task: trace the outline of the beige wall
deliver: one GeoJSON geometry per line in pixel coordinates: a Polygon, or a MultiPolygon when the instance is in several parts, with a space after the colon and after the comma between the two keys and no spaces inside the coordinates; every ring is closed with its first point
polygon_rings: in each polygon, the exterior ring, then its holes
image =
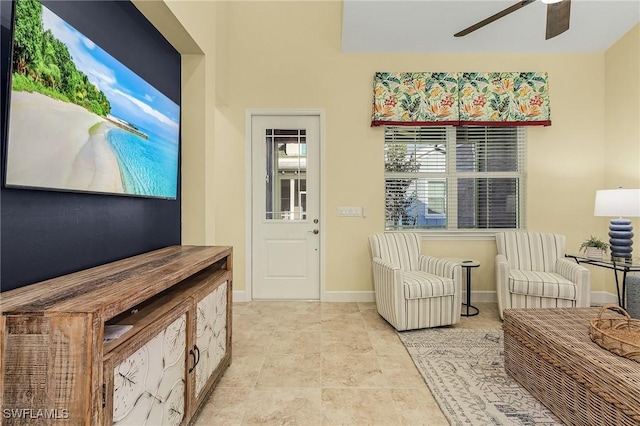
{"type": "MultiPolygon", "coordinates": [[[[604,181],[599,189],[610,189],[619,187],[630,188],[640,188],[640,25],[637,25],[605,53],[605,116],[606,144],[604,181]]],[[[640,257],[640,218],[635,218],[633,222],[635,236],[634,257],[640,257]]],[[[616,289],[613,276],[609,271],[606,277],[608,288],[616,289]]],[[[608,227],[608,218],[600,218],[604,236],[608,227]]]]}
{"type": "Polygon", "coordinates": [[[167,1],[155,0],[133,0],[134,4],[182,55],[182,107],[181,111],[182,167],[181,179],[182,213],[182,243],[203,245],[224,244],[215,240],[215,192],[213,188],[217,181],[214,176],[215,168],[210,166],[216,162],[215,114],[217,79],[218,75],[215,69],[217,52],[225,51],[216,45],[224,46],[223,42],[217,38],[216,28],[223,28],[223,23],[217,26],[216,21],[220,15],[217,11],[219,8],[224,11],[223,3],[208,1],[172,0],[167,1]]]}
{"type": "Polygon", "coordinates": [[[605,55],[605,103],[606,154],[604,188],[615,188],[621,186],[627,188],[640,188],[640,182],[640,24],[623,36],[605,55]]]}
{"type": "MultiPolygon", "coordinates": [[[[613,101],[604,91],[615,85],[606,73],[623,72],[633,80],[636,99],[638,95],[638,71],[627,71],[626,55],[638,60],[637,27],[635,38],[610,54],[345,54],[340,52],[341,2],[275,2],[269,1],[215,2],[215,7],[197,2],[165,2],[205,55],[191,66],[204,85],[205,99],[183,95],[184,112],[198,114],[199,119],[185,124],[183,139],[183,174],[192,174],[183,180],[183,243],[230,244],[234,246],[235,290],[245,289],[245,142],[245,112],[253,108],[320,108],[326,110],[324,180],[325,242],[324,284],[327,291],[372,291],[372,282],[367,235],[384,229],[382,128],[370,128],[372,78],[375,71],[501,71],[520,70],[549,72],[553,126],[544,128],[531,127],[528,132],[527,222],[529,230],[559,232],[568,236],[567,252],[576,252],[581,241],[591,234],[606,236],[606,220],[593,217],[593,194],[616,175],[609,170],[619,168],[603,160],[609,151],[607,133],[614,130],[604,114],[613,101]],[[368,213],[366,218],[336,217],[337,206],[364,206],[368,213]]],[[[482,261],[481,269],[474,271],[474,290],[495,291],[493,264],[495,241],[439,241],[428,235],[423,248],[434,255],[471,257],[482,261]]],[[[616,149],[634,149],[638,154],[638,100],[634,101],[636,135],[619,140],[616,149]]],[[[596,276],[593,289],[615,291],[596,276]]],[[[630,174],[638,169],[630,159],[619,167],[630,174]]]]}

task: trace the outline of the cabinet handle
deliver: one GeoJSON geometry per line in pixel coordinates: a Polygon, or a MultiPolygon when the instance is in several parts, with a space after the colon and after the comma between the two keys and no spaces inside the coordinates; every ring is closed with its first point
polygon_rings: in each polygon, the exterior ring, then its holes
{"type": "Polygon", "coordinates": [[[199,362],[200,358],[200,351],[198,347],[196,346],[198,345],[194,345],[194,349],[196,350],[197,356],[195,363],[196,366],[199,362]]]}
{"type": "Polygon", "coordinates": [[[194,370],[197,363],[196,353],[195,353],[193,349],[189,351],[189,353],[193,358],[193,366],[189,369],[188,373],[190,373],[194,370]]]}

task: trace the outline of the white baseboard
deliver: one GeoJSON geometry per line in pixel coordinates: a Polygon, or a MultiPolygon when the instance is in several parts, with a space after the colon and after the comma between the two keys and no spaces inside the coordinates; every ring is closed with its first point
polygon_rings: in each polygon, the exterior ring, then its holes
{"type": "Polygon", "coordinates": [[[360,302],[362,303],[375,302],[375,295],[374,291],[325,291],[322,300],[324,302],[360,302]]]}
{"type": "MultiPolygon", "coordinates": [[[[323,302],[359,302],[364,303],[371,302],[375,302],[375,293],[372,291],[328,291],[324,293],[323,302]]],[[[602,291],[591,292],[591,301],[592,305],[617,304],[617,296],[611,293],[602,291]]],[[[472,291],[471,299],[472,303],[477,302],[497,303],[497,295],[496,291],[472,291]]],[[[246,291],[242,290],[233,290],[233,302],[246,302],[251,300],[247,296],[246,291]]],[[[463,291],[462,300],[466,302],[466,291],[463,291]]]]}
{"type": "MultiPolygon", "coordinates": [[[[497,303],[497,295],[496,291],[471,291],[471,299],[472,303],[478,302],[497,303]]],[[[462,291],[462,301],[466,303],[466,291],[462,291]]]]}
{"type": "Polygon", "coordinates": [[[618,304],[618,299],[617,295],[608,292],[600,291],[591,292],[591,305],[593,306],[609,304],[618,304]]]}
{"type": "Polygon", "coordinates": [[[232,302],[245,302],[249,301],[246,297],[246,291],[242,290],[243,291],[238,290],[234,290],[232,294],[232,302]]]}
{"type": "MultiPolygon", "coordinates": [[[[375,302],[375,296],[373,291],[328,291],[324,293],[322,300],[324,302],[375,302]]],[[[233,290],[233,302],[247,302],[252,300],[245,290],[233,290]]]]}

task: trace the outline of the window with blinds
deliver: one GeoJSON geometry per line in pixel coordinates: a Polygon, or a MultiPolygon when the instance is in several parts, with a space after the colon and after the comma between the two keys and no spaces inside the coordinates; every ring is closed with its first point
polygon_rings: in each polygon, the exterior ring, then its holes
{"type": "Polygon", "coordinates": [[[385,229],[390,230],[425,229],[460,230],[515,229],[524,228],[525,143],[525,129],[521,127],[421,127],[387,126],[385,130],[385,229]]]}

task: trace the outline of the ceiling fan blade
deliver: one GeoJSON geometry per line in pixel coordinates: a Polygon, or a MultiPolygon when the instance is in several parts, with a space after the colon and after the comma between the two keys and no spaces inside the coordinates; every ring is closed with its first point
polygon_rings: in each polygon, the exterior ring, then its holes
{"type": "Polygon", "coordinates": [[[564,0],[558,3],[548,4],[547,7],[546,30],[546,40],[550,39],[568,30],[570,22],[570,12],[571,0],[564,0]]]}
{"type": "Polygon", "coordinates": [[[464,36],[485,26],[509,14],[518,10],[523,7],[528,5],[534,2],[536,0],[523,0],[475,24],[455,34],[454,33],[454,37],[460,37],[464,36]]]}

